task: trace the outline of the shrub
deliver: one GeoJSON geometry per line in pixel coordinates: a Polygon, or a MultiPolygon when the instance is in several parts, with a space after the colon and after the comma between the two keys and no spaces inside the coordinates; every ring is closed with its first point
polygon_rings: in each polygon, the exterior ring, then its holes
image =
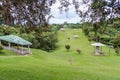
{"type": "Polygon", "coordinates": [[[31,42],[32,43],[31,47],[35,48],[39,48],[40,44],[39,42],[32,32],[28,34],[24,33],[20,35],[21,37],[31,42]]]}
{"type": "Polygon", "coordinates": [[[57,38],[56,34],[55,34],[51,32],[43,32],[39,38],[40,39],[36,39],[39,40],[40,44],[40,48],[47,51],[54,50],[56,47],[57,38]]]}
{"type": "Polygon", "coordinates": [[[100,41],[101,42],[105,44],[109,44],[113,39],[113,38],[107,35],[103,35],[105,36],[101,36],[100,41]]]}
{"type": "Polygon", "coordinates": [[[91,42],[93,40],[91,38],[87,38],[89,39],[87,40],[91,42]]]}
{"type": "Polygon", "coordinates": [[[118,56],[120,52],[119,48],[115,48],[115,52],[116,52],[118,56]]]}
{"type": "Polygon", "coordinates": [[[66,47],[65,48],[68,50],[70,49],[70,45],[68,44],[64,46],[66,47]]]}
{"type": "Polygon", "coordinates": [[[80,28],[82,27],[82,25],[78,23],[74,24],[75,23],[71,23],[67,24],[68,26],[68,28],[74,28],[72,29],[77,28],[75,29],[80,28]]]}
{"type": "Polygon", "coordinates": [[[79,49],[75,50],[78,52],[79,55],[81,52],[81,50],[79,49]]]}
{"type": "Polygon", "coordinates": [[[18,34],[19,32],[16,28],[8,26],[0,26],[0,35],[4,35],[14,34],[18,34]],[[3,34],[1,34],[1,33],[2,33],[3,34]]]}
{"type": "Polygon", "coordinates": [[[50,28],[51,32],[55,32],[56,33],[59,29],[59,27],[57,26],[51,26],[50,28]]]}

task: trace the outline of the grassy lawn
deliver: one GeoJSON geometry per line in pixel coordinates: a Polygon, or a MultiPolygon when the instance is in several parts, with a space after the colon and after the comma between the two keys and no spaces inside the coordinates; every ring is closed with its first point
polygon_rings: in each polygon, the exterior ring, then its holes
{"type": "Polygon", "coordinates": [[[59,31],[58,33],[58,37],[59,41],[57,45],[58,45],[58,47],[55,51],[51,52],[47,52],[40,50],[36,49],[32,49],[32,55],[27,56],[23,56],[15,55],[16,54],[10,51],[4,50],[4,54],[1,53],[0,56],[0,80],[120,80],[120,56],[116,56],[116,55],[113,49],[110,49],[110,53],[108,46],[103,47],[103,52],[107,54],[106,56],[94,56],[93,53],[94,48],[91,46],[91,42],[88,41],[86,36],[83,34],[81,29],[65,29],[65,32],[59,31]],[[65,44],[69,44],[71,45],[71,49],[68,51],[64,48],[65,44]],[[78,34],[79,35],[79,39],[74,39],[73,36],[74,34],[78,34]],[[79,54],[75,50],[79,48],[80,48],[82,52],[83,53],[79,54]],[[70,37],[70,40],[67,40],[68,37],[70,37]],[[72,61],[72,65],[71,63],[72,61]]]}

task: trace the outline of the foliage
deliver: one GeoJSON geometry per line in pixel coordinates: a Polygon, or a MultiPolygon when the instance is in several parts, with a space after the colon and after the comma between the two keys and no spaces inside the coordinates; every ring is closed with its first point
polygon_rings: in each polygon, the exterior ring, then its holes
{"type": "Polygon", "coordinates": [[[118,56],[120,53],[120,48],[115,48],[115,51],[118,56]]]}
{"type": "MultiPolygon", "coordinates": [[[[28,27],[32,27],[35,26],[48,24],[50,17],[51,19],[51,13],[50,15],[51,6],[58,0],[34,0],[36,1],[28,0],[21,0],[17,1],[13,0],[11,1],[5,0],[1,0],[0,9],[0,13],[1,15],[0,20],[2,24],[6,24],[11,25],[9,24],[14,24],[14,21],[19,24],[23,24],[23,21],[28,27]],[[11,14],[15,14],[17,16],[15,16],[11,14]],[[46,16],[48,16],[47,18],[46,20],[46,16]]],[[[76,0],[72,0],[72,2],[68,0],[59,0],[60,4],[61,4],[59,8],[61,12],[62,11],[66,11],[66,13],[69,9],[69,5],[74,5],[75,9],[76,9],[76,13],[83,19],[85,20],[82,21],[86,21],[85,19],[88,18],[90,19],[87,21],[95,22],[98,20],[100,22],[108,18],[108,15],[110,15],[110,18],[119,17],[119,13],[120,13],[119,9],[120,5],[119,4],[119,0],[87,0],[80,0],[82,1],[76,0]],[[87,6],[88,8],[86,10],[82,11],[80,7],[81,5],[81,3],[87,6]]]]}
{"type": "Polygon", "coordinates": [[[83,33],[84,31],[85,35],[89,35],[89,32],[92,31],[93,28],[91,23],[85,22],[87,23],[83,23],[82,25],[83,27],[82,26],[83,29],[83,33]]]}
{"type": "Polygon", "coordinates": [[[40,34],[36,32],[32,32],[28,34],[24,33],[19,35],[21,36],[21,37],[31,42],[32,44],[32,46],[30,47],[42,49],[47,51],[54,50],[56,48],[57,36],[55,35],[58,35],[53,32],[43,32],[40,34]]]}
{"type": "Polygon", "coordinates": [[[88,36],[88,39],[95,40],[95,42],[97,37],[98,37],[98,41],[99,41],[105,44],[109,45],[109,43],[115,44],[114,43],[116,42],[116,44],[120,44],[117,42],[115,40],[115,35],[120,33],[118,33],[120,30],[120,25],[119,27],[120,21],[119,22],[120,18],[116,18],[112,19],[107,21],[108,22],[104,21],[104,23],[96,23],[100,25],[95,26],[97,27],[97,29],[91,25],[93,24],[91,23],[88,24],[87,22],[82,24],[83,26],[83,31],[86,36],[88,36]],[[107,27],[104,27],[105,26],[107,27]]]}
{"type": "Polygon", "coordinates": [[[6,0],[1,0],[0,2],[1,2],[0,6],[0,10],[1,18],[0,16],[1,22],[3,19],[2,25],[3,23],[9,25],[14,24],[14,20],[15,22],[15,23],[23,25],[24,24],[25,24],[29,27],[31,27],[39,25],[46,25],[44,24],[48,23],[48,21],[50,17],[48,17],[48,19],[47,20],[46,15],[48,16],[50,16],[50,6],[56,2],[55,0],[33,0],[35,1],[29,0],[20,0],[18,1],[14,0],[10,1],[6,0]],[[14,14],[15,16],[12,15],[14,14]]]}
{"type": "Polygon", "coordinates": [[[82,27],[79,23],[73,24],[75,23],[68,23],[67,26],[68,24],[68,28],[81,28],[82,27]]]}
{"type": "Polygon", "coordinates": [[[22,37],[31,42],[32,42],[32,46],[30,47],[42,49],[47,51],[52,50],[54,50],[56,47],[57,38],[56,34],[55,34],[51,32],[42,32],[41,34],[34,32],[30,32],[32,33],[26,34],[27,33],[21,34],[21,38],[22,37]]]}
{"type": "Polygon", "coordinates": [[[50,31],[56,33],[58,33],[56,32],[60,29],[59,25],[51,25],[50,27],[50,31]]]}
{"type": "MultiPolygon", "coordinates": [[[[54,50],[56,48],[57,36],[57,30],[50,32],[52,31],[48,31],[46,32],[43,27],[36,27],[32,30],[29,30],[28,27],[24,26],[17,25],[13,27],[7,26],[0,26],[0,35],[7,35],[12,34],[17,35],[31,42],[32,43],[31,47],[34,48],[42,49],[48,51],[50,50],[54,50]]],[[[4,45],[7,45],[6,41],[5,43],[4,41],[4,45]]]]}
{"type": "Polygon", "coordinates": [[[18,34],[19,32],[16,28],[8,26],[0,26],[0,35],[5,35],[14,34],[18,34]]]}
{"type": "Polygon", "coordinates": [[[40,48],[42,48],[44,50],[51,51],[49,50],[54,50],[56,47],[57,38],[55,34],[53,33],[47,32],[45,32],[41,34],[41,38],[40,36],[38,41],[40,42],[40,48]]]}
{"type": "Polygon", "coordinates": [[[96,31],[96,28],[95,30],[93,26],[88,24],[89,23],[85,23],[81,24],[83,25],[83,30],[84,34],[88,36],[88,41],[90,39],[96,41],[95,36],[95,32],[97,32],[97,34],[99,37],[99,42],[109,45],[112,44],[116,53],[119,55],[120,51],[120,32],[119,34],[120,28],[120,24],[119,26],[120,22],[120,18],[115,18],[108,20],[106,23],[106,20],[104,24],[102,24],[98,25],[98,29],[96,31]],[[101,29],[104,28],[103,25],[106,24],[105,27],[106,25],[105,29],[101,29]],[[99,27],[100,26],[102,27],[99,27]]]}
{"type": "Polygon", "coordinates": [[[114,38],[113,38],[108,35],[101,35],[100,39],[100,43],[101,42],[105,44],[109,45],[109,43],[113,43],[114,38]]]}
{"type": "Polygon", "coordinates": [[[21,36],[21,37],[31,42],[32,43],[31,47],[34,48],[38,48],[40,44],[33,34],[32,32],[28,34],[24,33],[19,35],[21,36]]]}
{"type": "Polygon", "coordinates": [[[68,50],[70,49],[70,45],[68,44],[64,46],[66,47],[65,48],[68,50]]]}
{"type": "Polygon", "coordinates": [[[75,51],[79,54],[82,52],[80,51],[82,50],[78,49],[75,51]]]}

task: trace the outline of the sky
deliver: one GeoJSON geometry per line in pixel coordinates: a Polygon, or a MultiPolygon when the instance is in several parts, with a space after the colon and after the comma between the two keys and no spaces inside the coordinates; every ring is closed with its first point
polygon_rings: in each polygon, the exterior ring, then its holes
{"type": "Polygon", "coordinates": [[[57,0],[57,3],[52,6],[51,9],[51,13],[54,17],[55,18],[51,18],[49,22],[51,24],[56,23],[61,24],[65,22],[72,23],[79,23],[80,22],[80,18],[76,13],[74,7],[75,6],[70,6],[69,10],[66,14],[66,12],[62,12],[61,14],[58,8],[60,5],[60,4],[57,0]],[[65,15],[67,14],[68,16],[65,15]]]}

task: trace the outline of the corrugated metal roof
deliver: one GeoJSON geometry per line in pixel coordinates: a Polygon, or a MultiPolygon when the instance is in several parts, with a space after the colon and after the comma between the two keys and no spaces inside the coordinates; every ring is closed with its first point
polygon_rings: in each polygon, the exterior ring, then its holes
{"type": "Polygon", "coordinates": [[[106,46],[104,44],[100,43],[94,43],[90,45],[94,46],[106,46]]]}
{"type": "Polygon", "coordinates": [[[0,36],[0,40],[7,41],[8,42],[17,44],[22,45],[31,45],[33,44],[28,41],[18,36],[14,35],[6,35],[4,36],[0,36]]]}

